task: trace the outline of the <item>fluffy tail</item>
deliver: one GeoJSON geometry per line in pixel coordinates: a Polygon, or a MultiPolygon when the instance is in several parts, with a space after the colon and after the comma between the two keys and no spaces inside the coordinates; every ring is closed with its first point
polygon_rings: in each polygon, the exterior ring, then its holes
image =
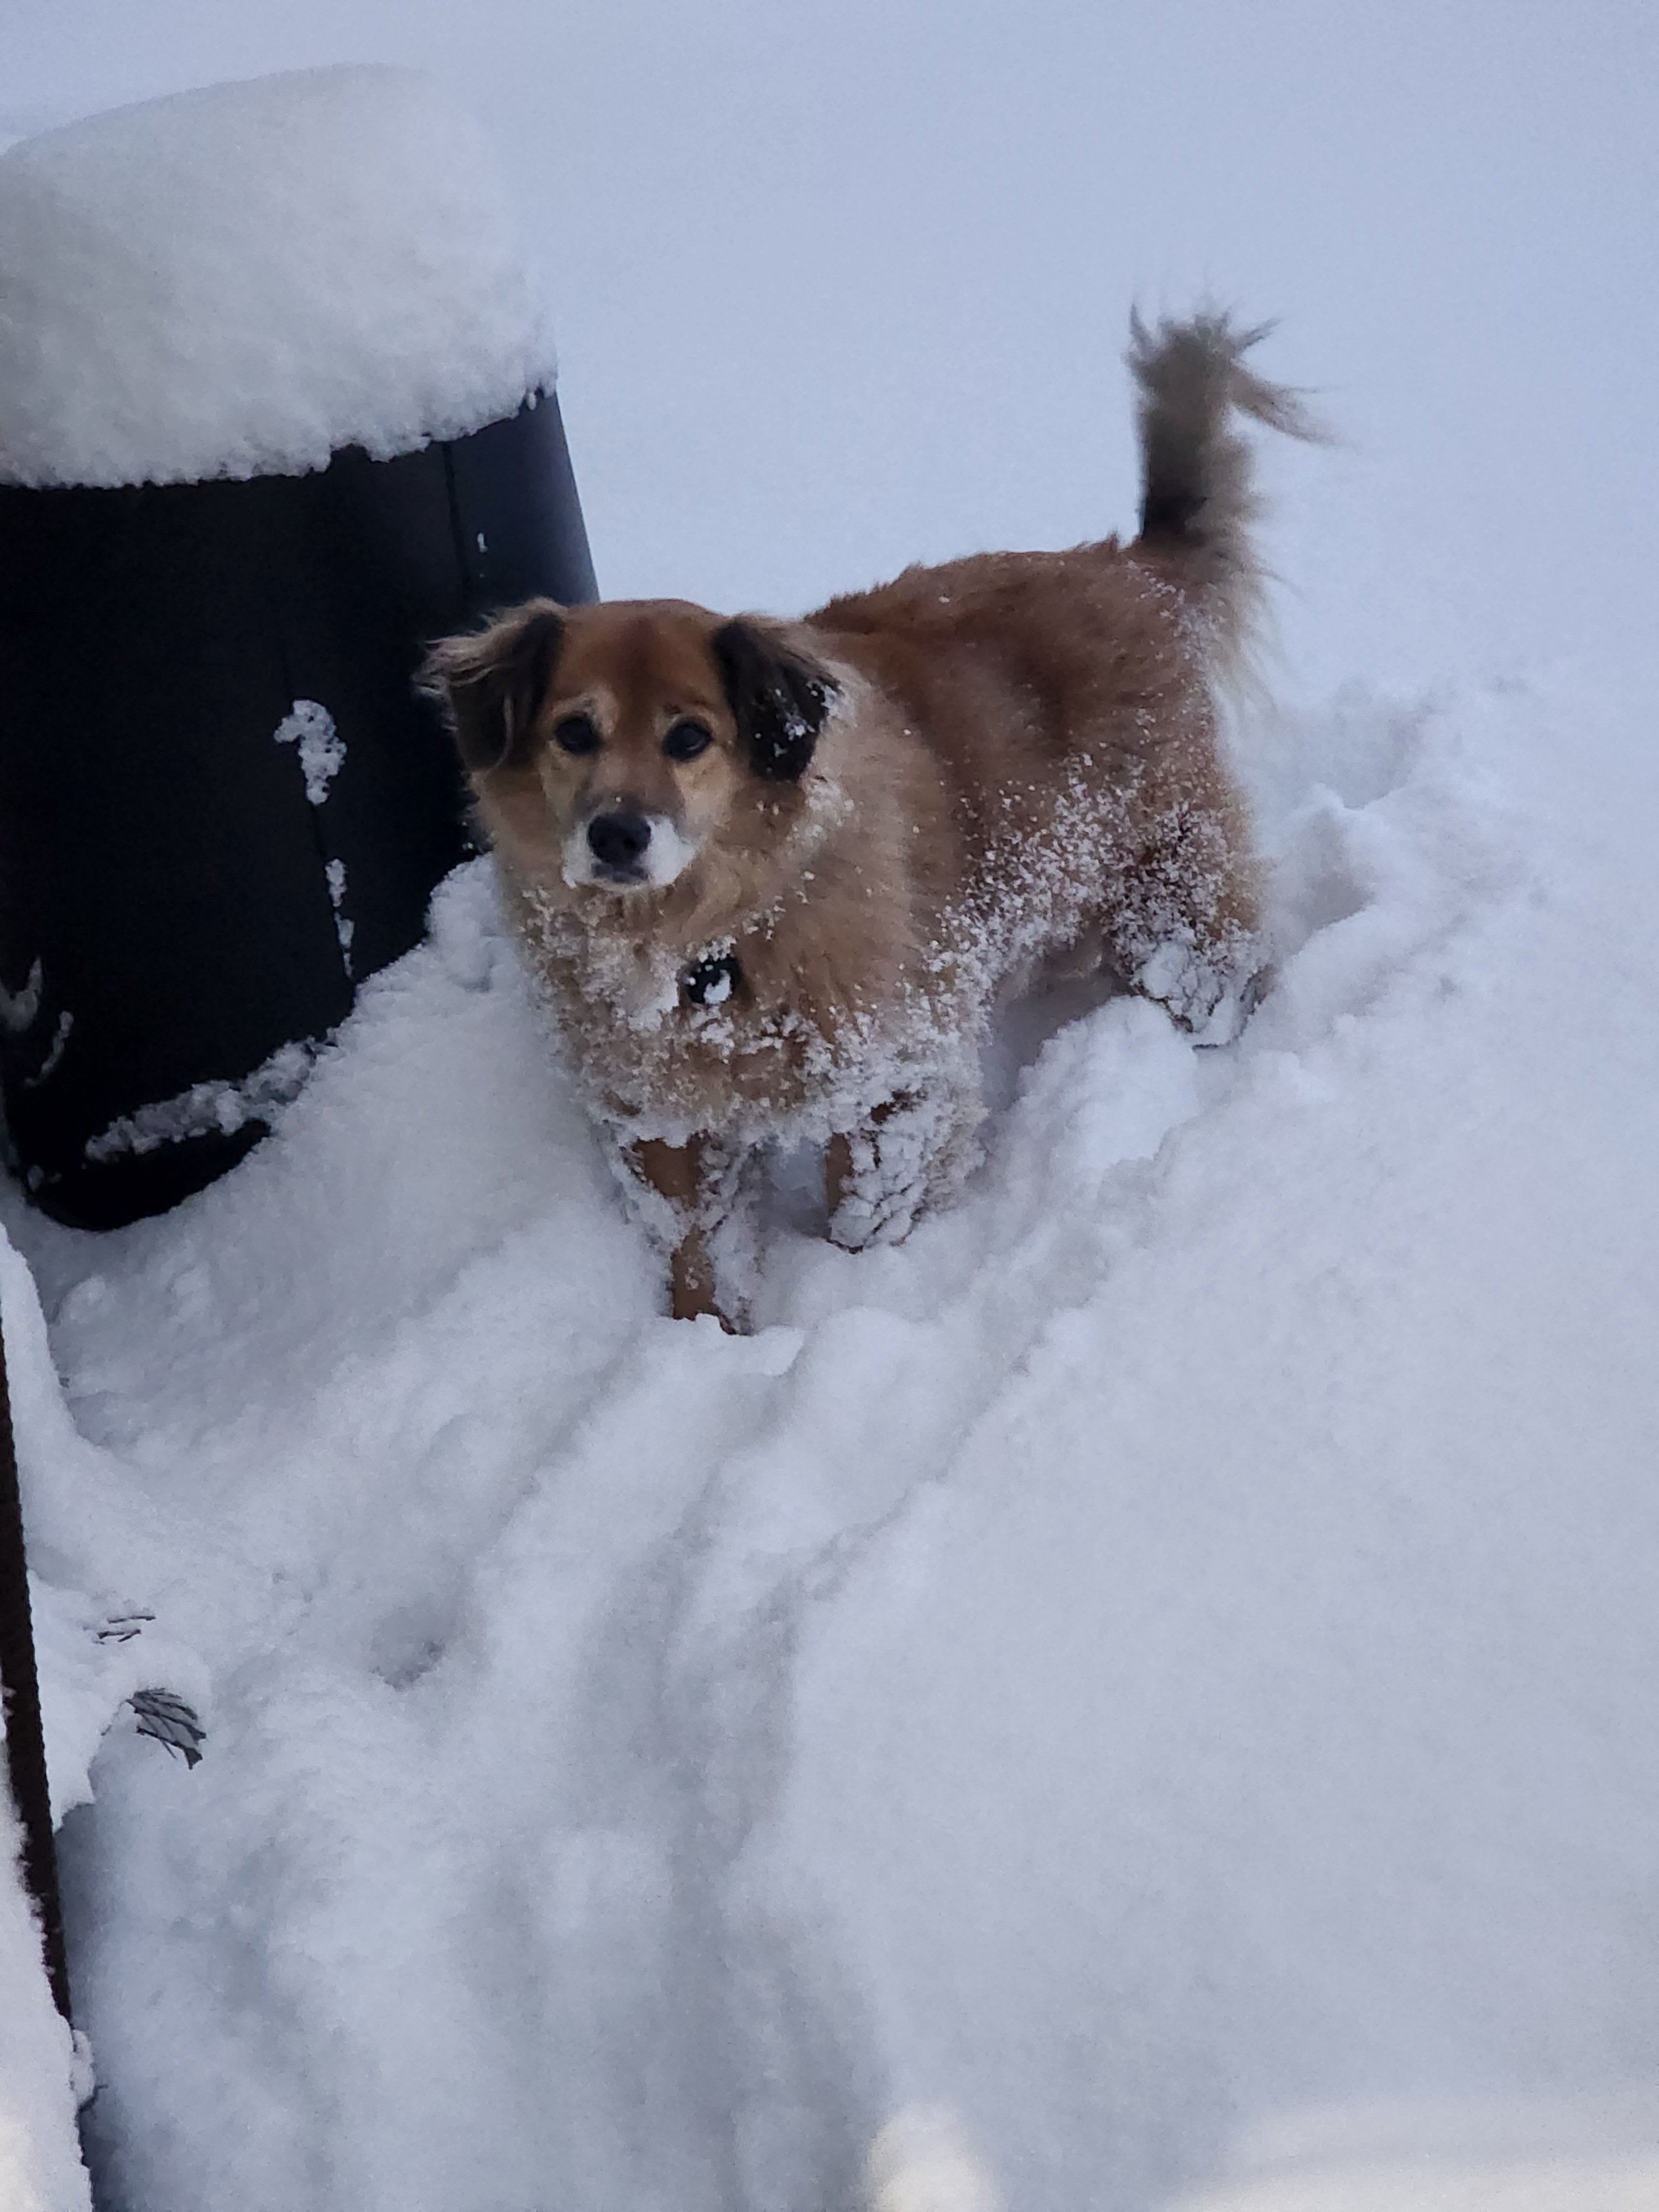
{"type": "Polygon", "coordinates": [[[1184,321],[1164,320],[1150,329],[1133,314],[1127,361],[1138,385],[1144,485],[1138,546],[1157,555],[1187,592],[1204,618],[1218,674],[1239,678],[1247,672],[1263,604],[1266,577],[1252,541],[1250,526],[1261,510],[1252,481],[1251,450],[1233,418],[1241,414],[1295,438],[1318,442],[1328,435],[1290,389],[1262,380],[1243,366],[1243,357],[1273,326],[1239,328],[1225,313],[1209,310],[1184,321]]]}

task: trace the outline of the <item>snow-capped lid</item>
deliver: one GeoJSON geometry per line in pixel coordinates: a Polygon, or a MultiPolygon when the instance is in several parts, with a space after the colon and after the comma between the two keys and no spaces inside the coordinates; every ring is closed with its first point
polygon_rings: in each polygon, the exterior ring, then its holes
{"type": "Polygon", "coordinates": [[[353,443],[380,459],[478,428],[553,382],[553,348],[520,253],[501,175],[481,129],[427,76],[402,68],[345,65],[224,84],[120,109],[21,142],[0,155],[0,482],[106,485],[305,471],[353,443]]]}

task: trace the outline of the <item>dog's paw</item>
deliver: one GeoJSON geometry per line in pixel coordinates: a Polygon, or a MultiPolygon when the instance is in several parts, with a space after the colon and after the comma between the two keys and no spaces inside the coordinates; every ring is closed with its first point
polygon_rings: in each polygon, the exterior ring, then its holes
{"type": "Polygon", "coordinates": [[[878,1108],[866,1127],[833,1138],[826,1157],[830,1241],[848,1252],[902,1243],[914,1226],[926,1202],[933,1180],[939,1143],[938,1114],[931,1101],[904,1097],[878,1108]]]}
{"type": "Polygon", "coordinates": [[[908,1236],[921,1210],[919,1194],[887,1193],[872,1198],[849,1191],[830,1215],[827,1225],[828,1238],[839,1248],[852,1254],[880,1245],[897,1245],[908,1236]]]}
{"type": "Polygon", "coordinates": [[[1252,970],[1246,964],[1206,957],[1190,945],[1172,939],[1161,945],[1133,977],[1133,989],[1164,1006],[1200,1049],[1231,1045],[1241,1034],[1270,982],[1270,972],[1265,966],[1252,970]]]}
{"type": "Polygon", "coordinates": [[[1273,969],[1265,966],[1224,991],[1203,1021],[1191,1025],[1192,1041],[1199,1049],[1223,1048],[1237,1042],[1273,982],[1273,969]]]}
{"type": "Polygon", "coordinates": [[[925,1190],[925,1175],[896,1175],[893,1163],[869,1136],[844,1139],[827,1226],[829,1240],[849,1253],[903,1242],[921,1211],[925,1190]]]}

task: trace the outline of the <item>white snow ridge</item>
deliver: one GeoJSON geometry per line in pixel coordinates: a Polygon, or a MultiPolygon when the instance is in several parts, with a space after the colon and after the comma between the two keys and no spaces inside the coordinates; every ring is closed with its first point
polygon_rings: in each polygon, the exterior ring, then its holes
{"type": "MultiPolygon", "coordinates": [[[[245,1079],[204,1080],[169,1099],[149,1103],[119,1119],[85,1145],[88,1160],[104,1161],[126,1154],[143,1154],[201,1134],[233,1134],[251,1120],[268,1115],[296,1097],[308,1075],[319,1047],[307,1041],[285,1043],[245,1079]]],[[[350,930],[336,914],[337,933],[350,930]]],[[[343,953],[349,949],[349,935],[341,936],[343,953]]]]}

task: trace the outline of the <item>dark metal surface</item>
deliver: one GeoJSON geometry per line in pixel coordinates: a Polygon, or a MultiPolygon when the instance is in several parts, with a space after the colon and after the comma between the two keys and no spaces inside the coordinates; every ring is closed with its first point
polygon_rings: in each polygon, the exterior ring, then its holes
{"type": "Polygon", "coordinates": [[[86,1149],[126,1117],[204,1085],[237,1085],[289,1042],[324,1038],[349,1011],[356,983],[418,940],[432,887],[467,849],[461,783],[449,741],[410,678],[428,640],[536,592],[576,603],[595,596],[592,571],[556,403],[550,395],[470,437],[381,463],[350,449],[311,476],[115,489],[0,489],[0,1085],[15,1165],[39,1205],[76,1226],[108,1227],[166,1207],[234,1164],[264,1131],[258,1119],[222,1130],[198,1098],[190,1137],[90,1159],[86,1149]],[[346,750],[322,804],[309,804],[296,745],[275,743],[276,728],[301,700],[325,708],[346,750]]]}

